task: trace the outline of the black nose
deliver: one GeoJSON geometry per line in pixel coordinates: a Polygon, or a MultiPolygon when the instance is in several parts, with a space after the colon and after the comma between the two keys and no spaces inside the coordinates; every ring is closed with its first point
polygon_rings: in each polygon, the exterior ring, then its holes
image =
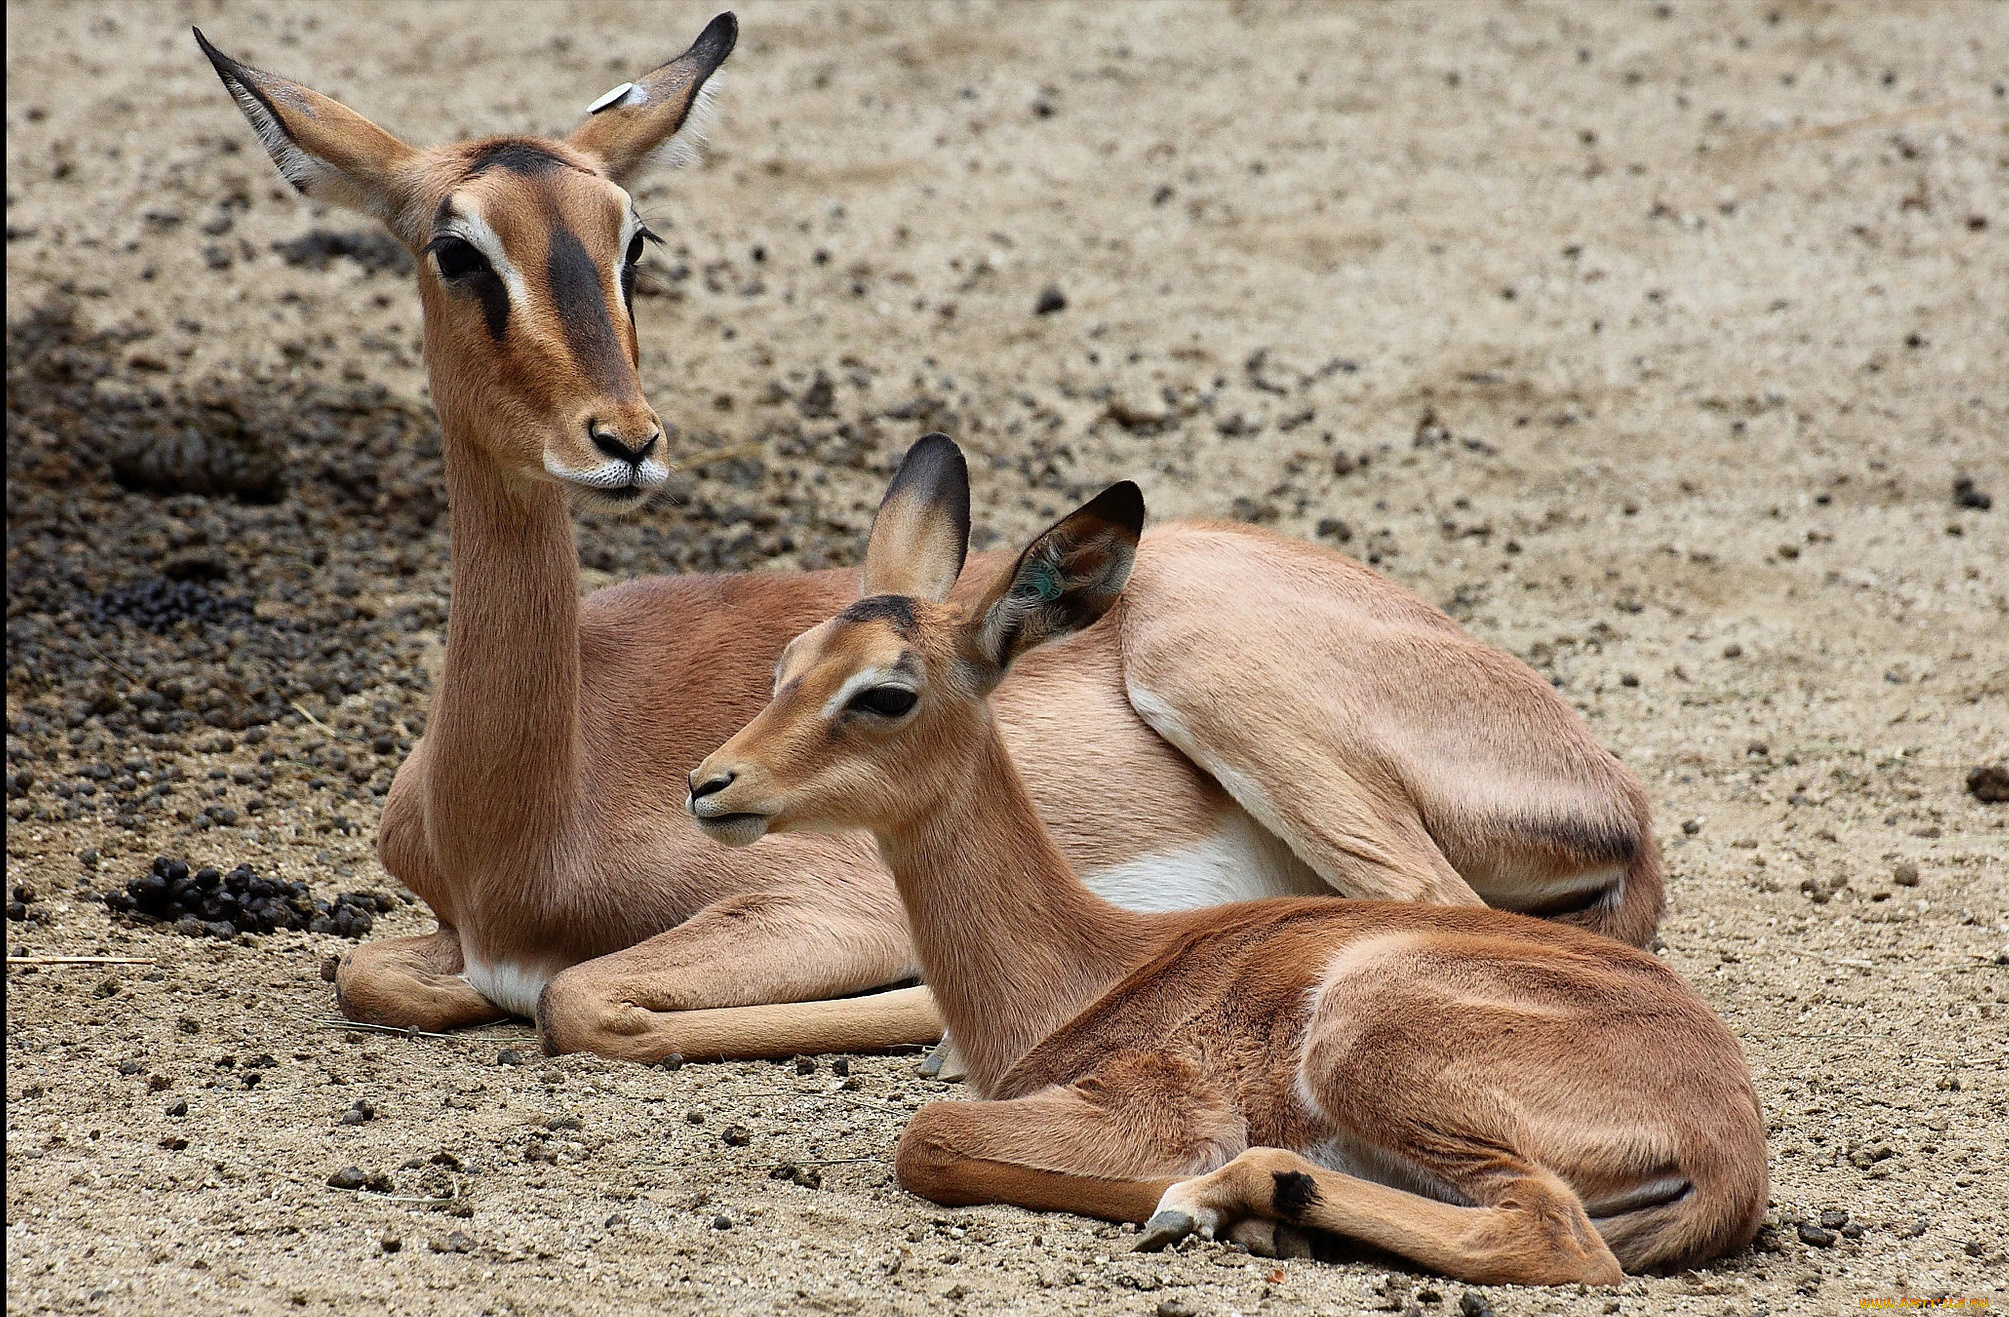
{"type": "Polygon", "coordinates": [[[724,789],[734,781],[736,775],[731,772],[725,772],[714,776],[701,784],[696,781],[695,771],[690,776],[689,794],[693,800],[705,797],[724,789]]]}
{"type": "Polygon", "coordinates": [[[609,457],[638,466],[652,451],[660,437],[660,430],[655,431],[638,447],[630,448],[612,433],[597,428],[594,423],[588,422],[589,436],[597,449],[609,457]]]}

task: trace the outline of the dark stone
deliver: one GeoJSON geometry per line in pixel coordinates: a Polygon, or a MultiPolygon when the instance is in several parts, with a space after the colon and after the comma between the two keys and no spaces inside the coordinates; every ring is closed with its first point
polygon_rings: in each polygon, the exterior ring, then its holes
{"type": "Polygon", "coordinates": [[[1992,499],[1989,494],[1978,489],[1971,478],[1962,477],[1955,480],[1953,487],[1953,499],[1957,507],[1980,511],[1986,511],[1992,509],[1992,499]]]}
{"type": "Polygon", "coordinates": [[[368,1176],[360,1167],[348,1166],[335,1171],[327,1180],[328,1185],[335,1189],[349,1191],[360,1190],[368,1180],[368,1176]]]}
{"type": "Polygon", "coordinates": [[[1978,765],[1971,769],[1966,780],[1967,789],[1979,802],[1991,804],[2009,802],[2009,763],[1998,762],[1978,765]]]}
{"type": "Polygon", "coordinates": [[[1803,1243],[1820,1248],[1831,1248],[1835,1246],[1839,1237],[1835,1232],[1817,1224],[1806,1222],[1802,1222],[1797,1225],[1797,1235],[1803,1243]]]}
{"type": "Polygon", "coordinates": [[[1039,295],[1035,303],[1034,310],[1035,315],[1051,315],[1066,309],[1069,301],[1059,285],[1048,285],[1039,295]]]}

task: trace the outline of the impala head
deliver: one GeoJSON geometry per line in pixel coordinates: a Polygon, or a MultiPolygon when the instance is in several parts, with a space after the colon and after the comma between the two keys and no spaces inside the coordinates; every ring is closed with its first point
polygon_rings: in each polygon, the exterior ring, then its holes
{"type": "Polygon", "coordinates": [[[628,189],[653,165],[685,155],[707,83],[734,47],[737,20],[722,13],[682,56],[594,101],[584,123],[566,138],[502,137],[415,149],[329,97],[232,60],[196,32],[197,40],[285,177],[304,195],[374,215],[415,254],[423,308],[425,352],[442,421],[479,414],[485,423],[466,427],[502,471],[521,480],[557,481],[596,505],[632,509],[668,479],[662,423],[644,398],[637,375],[638,343],[630,303],[636,267],[651,237],[628,189]]]}
{"type": "Polygon", "coordinates": [[[1118,483],[1044,532],[967,608],[947,602],[964,562],[969,534],[969,484],[964,457],[948,437],[932,433],[912,447],[887,491],[872,528],[860,601],[792,641],[777,664],[771,704],[690,774],[688,808],[709,835],[733,845],[748,845],[768,831],[867,828],[883,835],[909,827],[972,775],[988,725],[987,697],[1019,654],[1091,626],[1114,604],[1130,572],[1145,513],[1140,492],[1131,482],[1118,483]]]}

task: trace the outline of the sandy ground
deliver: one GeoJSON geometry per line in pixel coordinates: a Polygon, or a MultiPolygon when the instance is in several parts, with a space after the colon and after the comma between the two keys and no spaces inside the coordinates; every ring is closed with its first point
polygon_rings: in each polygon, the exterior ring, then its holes
{"type": "MultiPolygon", "coordinates": [[[[1671,872],[1664,951],[1741,1037],[1770,1123],[1774,1206],[1758,1248],[1696,1272],[1595,1291],[1470,1290],[1376,1262],[1277,1265],[1214,1246],[1140,1257],[1117,1228],[999,1208],[945,1211],[902,1195],[885,1158],[908,1110],[957,1090],[915,1077],[913,1057],[656,1069],[541,1056],[521,1025],[441,1040],[340,1028],[320,963],[347,942],[306,932],[224,943],[119,927],[91,900],[163,853],[310,881],[317,894],[391,885],[371,857],[378,793],[422,720],[444,607],[446,546],[411,289],[353,258],[291,264],[272,243],[361,226],[285,191],[186,35],[192,19],[237,56],[310,82],[413,138],[566,127],[592,96],[682,48],[711,11],[679,5],[10,5],[7,12],[8,882],[31,888],[9,954],[151,957],[156,964],[7,971],[7,1309],[11,1312],[1293,1312],[1834,1313],[1894,1295],[2004,1298],[2009,814],[1967,793],[1968,770],[2009,751],[2009,5],[1667,5],[747,6],[708,158],[643,197],[668,240],[638,300],[646,383],[689,454],[731,449],[640,520],[581,526],[589,583],[637,572],[851,561],[892,458],[924,427],[948,428],[971,449],[985,535],[1019,537],[1086,489],[1135,476],[1158,514],[1239,516],[1342,545],[1546,672],[1650,787],[1671,872]],[[112,476],[179,434],[189,462],[278,461],[279,502],[126,491],[112,476]],[[352,1165],[377,1188],[329,1188],[352,1165]],[[1958,478],[1997,506],[1962,506],[1958,478]]],[[[426,911],[398,905],[377,932],[424,932],[426,911]]]]}

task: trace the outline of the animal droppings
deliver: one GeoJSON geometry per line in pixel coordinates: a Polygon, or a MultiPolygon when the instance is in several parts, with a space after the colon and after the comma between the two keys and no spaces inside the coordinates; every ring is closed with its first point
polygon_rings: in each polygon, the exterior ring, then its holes
{"type": "Polygon", "coordinates": [[[376,915],[395,908],[394,898],[371,891],[341,893],[332,901],[314,897],[305,883],[261,876],[244,863],[224,873],[211,866],[193,870],[181,859],[159,855],[146,875],[128,881],[123,889],[104,892],[102,900],[111,917],[129,922],[146,921],[167,926],[185,935],[231,939],[242,933],[265,935],[279,930],[306,931],[359,939],[371,932],[376,915]]]}

